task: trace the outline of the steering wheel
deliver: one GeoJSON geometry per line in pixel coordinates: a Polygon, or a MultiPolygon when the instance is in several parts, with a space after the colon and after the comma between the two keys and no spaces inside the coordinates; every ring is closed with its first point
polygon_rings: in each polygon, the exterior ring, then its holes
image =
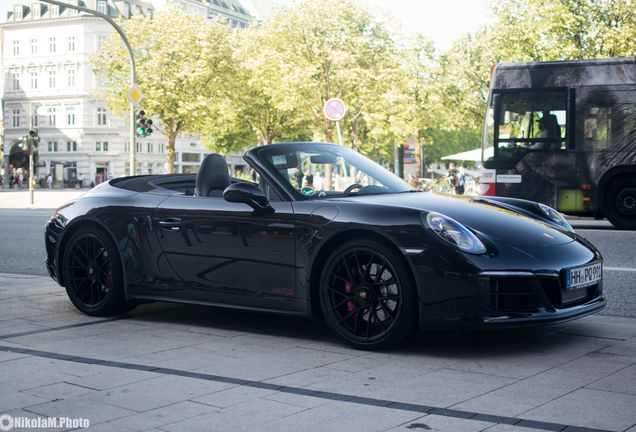
{"type": "Polygon", "coordinates": [[[354,184],[349,185],[343,192],[344,195],[348,195],[353,191],[357,189],[361,189],[360,190],[364,188],[364,186],[358,183],[354,183],[354,184]]]}

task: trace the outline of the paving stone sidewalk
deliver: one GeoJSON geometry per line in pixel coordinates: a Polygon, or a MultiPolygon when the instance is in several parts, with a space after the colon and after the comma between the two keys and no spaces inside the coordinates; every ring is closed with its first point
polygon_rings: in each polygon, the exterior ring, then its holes
{"type": "Polygon", "coordinates": [[[219,310],[212,308],[155,303],[144,305],[125,316],[109,318],[88,317],[77,312],[67,299],[64,291],[47,277],[0,274],[0,413],[20,418],[64,417],[89,419],[91,431],[409,431],[426,430],[450,432],[608,431],[636,431],[636,319],[594,315],[571,323],[534,329],[462,334],[454,333],[419,334],[397,349],[384,352],[367,352],[350,349],[334,338],[319,320],[219,310]]]}

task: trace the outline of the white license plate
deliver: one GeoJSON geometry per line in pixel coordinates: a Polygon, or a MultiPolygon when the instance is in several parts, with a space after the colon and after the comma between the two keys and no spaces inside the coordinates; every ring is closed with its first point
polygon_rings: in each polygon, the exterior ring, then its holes
{"type": "Polygon", "coordinates": [[[602,279],[602,263],[596,263],[576,268],[566,270],[565,281],[565,290],[571,290],[581,288],[595,284],[602,279]]]}

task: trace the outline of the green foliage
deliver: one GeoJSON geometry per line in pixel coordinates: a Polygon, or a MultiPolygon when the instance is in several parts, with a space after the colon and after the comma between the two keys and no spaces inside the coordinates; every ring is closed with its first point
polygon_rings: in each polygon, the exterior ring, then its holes
{"type": "MultiPolygon", "coordinates": [[[[217,117],[220,107],[219,102],[224,100],[228,78],[233,75],[233,64],[231,60],[230,33],[229,27],[219,22],[207,21],[200,17],[187,14],[176,8],[164,13],[158,13],[152,18],[137,16],[119,23],[128,36],[135,55],[138,84],[144,94],[142,105],[147,114],[161,119],[156,126],[167,137],[168,171],[172,172],[175,154],[174,145],[177,136],[181,133],[195,133],[212,118],[217,117]]],[[[130,68],[127,52],[118,35],[114,34],[104,45],[99,54],[92,59],[94,70],[101,81],[99,97],[115,112],[124,112],[128,102],[126,94],[130,86],[129,78],[130,68]]]]}
{"type": "MultiPolygon", "coordinates": [[[[399,40],[389,27],[354,0],[306,0],[292,7],[283,8],[259,25],[233,32],[224,23],[208,21],[173,9],[152,19],[136,18],[120,22],[133,45],[137,61],[139,85],[144,93],[143,109],[160,119],[158,129],[167,136],[169,167],[173,163],[175,138],[182,133],[201,134],[205,145],[219,152],[235,152],[252,145],[292,140],[338,141],[334,122],[326,120],[321,109],[328,98],[343,98],[349,111],[340,123],[345,144],[377,160],[392,164],[395,146],[408,142],[424,146],[426,163],[438,162],[442,156],[479,147],[491,65],[506,61],[534,61],[627,56],[636,54],[636,14],[633,0],[500,0],[492,2],[493,22],[459,39],[445,52],[437,52],[430,40],[419,36],[407,41],[399,40]]],[[[94,70],[103,81],[101,97],[117,113],[127,108],[128,59],[118,36],[113,37],[94,60],[94,70]]]]}

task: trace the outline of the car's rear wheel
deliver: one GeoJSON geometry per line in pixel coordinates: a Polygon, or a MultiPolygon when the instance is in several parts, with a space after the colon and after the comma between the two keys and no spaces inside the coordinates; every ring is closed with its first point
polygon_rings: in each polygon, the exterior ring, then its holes
{"type": "Polygon", "coordinates": [[[63,262],[63,279],[69,298],[78,309],[86,314],[99,316],[120,313],[126,310],[126,303],[124,297],[123,282],[121,265],[114,242],[106,233],[95,227],[83,227],[74,233],[64,249],[63,262]]]}
{"type": "Polygon", "coordinates": [[[620,229],[636,229],[636,175],[631,177],[625,176],[612,181],[607,190],[606,194],[607,198],[605,211],[607,217],[614,226],[620,229]]]}
{"type": "Polygon", "coordinates": [[[358,240],[344,243],[334,251],[325,264],[320,281],[320,298],[323,314],[328,325],[339,337],[357,348],[373,350],[387,347],[398,343],[413,330],[416,310],[416,295],[409,271],[402,257],[393,250],[378,242],[365,240],[358,240]]]}

